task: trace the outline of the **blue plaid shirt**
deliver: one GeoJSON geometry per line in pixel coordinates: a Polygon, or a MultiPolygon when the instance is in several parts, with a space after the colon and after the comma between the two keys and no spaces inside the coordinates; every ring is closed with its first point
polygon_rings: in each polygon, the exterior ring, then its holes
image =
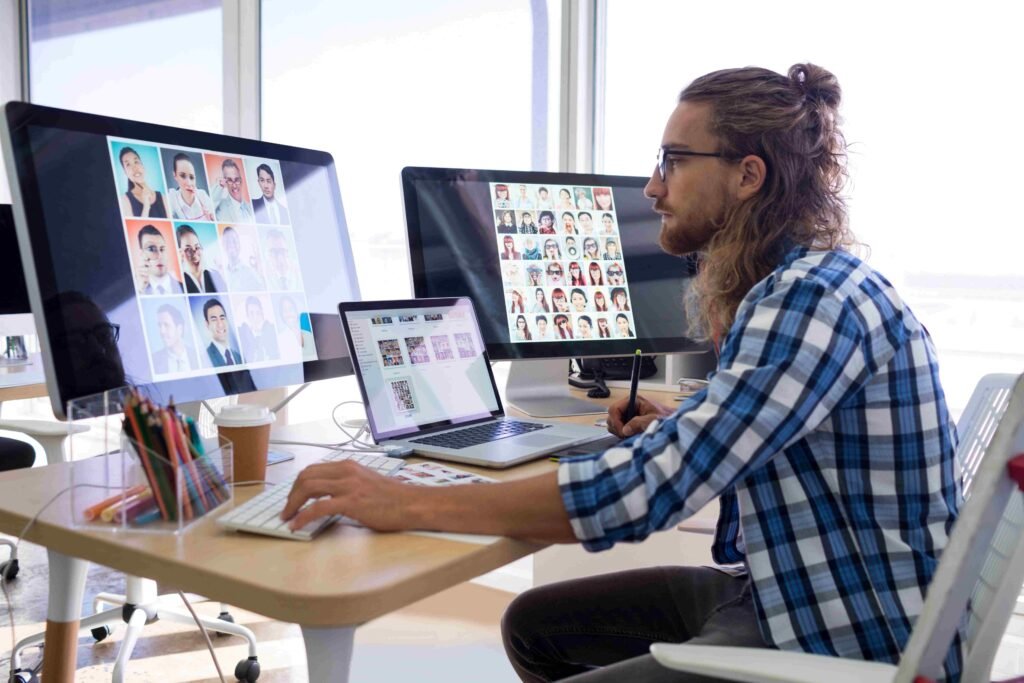
{"type": "MultiPolygon", "coordinates": [[[[743,562],[751,578],[760,628],[767,642],[781,649],[896,663],[907,641],[962,501],[960,464],[955,457],[956,437],[939,380],[935,353],[927,332],[883,277],[849,253],[796,249],[746,296],[722,345],[720,361],[705,390],[683,403],[673,415],[609,451],[562,462],[558,471],[561,494],[576,535],[590,551],[606,549],[620,541],[639,541],[692,515],[718,496],[722,508],[712,552],[717,563],[743,562]]],[[[961,667],[959,637],[946,660],[946,676],[956,680],[961,667]]]]}

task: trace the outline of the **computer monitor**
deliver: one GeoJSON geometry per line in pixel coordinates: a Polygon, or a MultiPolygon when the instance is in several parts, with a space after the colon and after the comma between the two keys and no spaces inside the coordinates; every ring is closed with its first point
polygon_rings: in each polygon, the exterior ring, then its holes
{"type": "Polygon", "coordinates": [[[0,244],[7,247],[0,250],[0,365],[26,363],[28,358],[24,337],[36,334],[33,320],[16,238],[12,207],[6,204],[0,204],[0,244]]]}
{"type": "MultiPolygon", "coordinates": [[[[402,176],[414,292],[417,297],[471,296],[479,313],[483,336],[491,358],[522,360],[624,355],[705,350],[704,346],[687,337],[683,293],[695,271],[691,261],[666,254],[658,246],[660,219],[643,193],[647,178],[608,175],[407,167],[402,176]]],[[[594,404],[573,405],[567,394],[565,365],[548,366],[514,362],[506,392],[509,402],[532,415],[547,416],[595,412],[594,404]]]]}
{"type": "Polygon", "coordinates": [[[283,386],[353,373],[336,307],[339,301],[360,298],[333,158],[326,152],[12,102],[5,106],[4,138],[21,254],[44,357],[48,389],[55,413],[64,416],[66,402],[132,383],[158,400],[182,403],[283,386]]]}

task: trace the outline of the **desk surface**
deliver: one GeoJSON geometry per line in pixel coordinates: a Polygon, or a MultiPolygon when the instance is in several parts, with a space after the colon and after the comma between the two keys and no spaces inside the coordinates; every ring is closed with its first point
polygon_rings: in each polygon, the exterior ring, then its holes
{"type": "MultiPolygon", "coordinates": [[[[42,514],[25,539],[66,554],[249,609],[275,619],[312,626],[357,625],[540,550],[541,545],[505,538],[484,544],[402,533],[379,533],[344,525],[334,525],[311,543],[240,534],[222,529],[213,518],[200,521],[180,536],[71,529],[69,493],[65,492],[42,514]]],[[[70,463],[0,474],[0,531],[18,535],[31,517],[70,481],[70,463]]],[[[337,430],[326,422],[284,427],[275,437],[330,442],[338,438],[337,430]]],[[[323,449],[289,446],[297,460],[272,466],[268,471],[270,481],[285,479],[324,454],[323,449]]],[[[502,471],[464,467],[498,479],[517,479],[550,470],[555,466],[544,459],[502,471]]],[[[236,505],[259,491],[256,486],[236,489],[236,505]]],[[[104,459],[77,461],[74,466],[99,470],[104,459]]],[[[593,415],[574,419],[592,423],[593,415]]]]}
{"type": "Polygon", "coordinates": [[[32,362],[22,365],[6,365],[0,364],[0,402],[14,400],[41,397],[46,395],[45,379],[41,357],[37,354],[32,354],[30,358],[32,362]]]}

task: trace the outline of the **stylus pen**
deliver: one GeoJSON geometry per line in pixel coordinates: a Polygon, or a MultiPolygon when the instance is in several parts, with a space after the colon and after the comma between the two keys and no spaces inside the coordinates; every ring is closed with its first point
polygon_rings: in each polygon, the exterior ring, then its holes
{"type": "Polygon", "coordinates": [[[623,421],[623,424],[627,423],[636,416],[636,400],[639,376],[642,356],[640,349],[637,349],[634,356],[632,367],[629,399],[623,421]]]}

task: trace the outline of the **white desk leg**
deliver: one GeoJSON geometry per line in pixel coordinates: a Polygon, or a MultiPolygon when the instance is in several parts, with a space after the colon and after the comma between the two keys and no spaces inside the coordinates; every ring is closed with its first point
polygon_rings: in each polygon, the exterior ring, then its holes
{"type": "Polygon", "coordinates": [[[309,681],[331,681],[335,683],[348,683],[352,656],[355,627],[334,627],[322,628],[301,626],[307,657],[308,675],[309,681]]]}
{"type": "Polygon", "coordinates": [[[43,667],[43,683],[73,683],[77,659],[77,649],[78,633],[88,562],[48,550],[49,576],[49,595],[43,667]]]}

